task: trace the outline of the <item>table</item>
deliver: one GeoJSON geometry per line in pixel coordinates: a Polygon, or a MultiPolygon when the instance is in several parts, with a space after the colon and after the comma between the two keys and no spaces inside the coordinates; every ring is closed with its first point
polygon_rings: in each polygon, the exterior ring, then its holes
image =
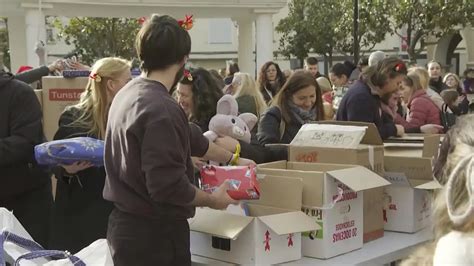
{"type": "MultiPolygon", "coordinates": [[[[386,231],[384,237],[368,243],[364,245],[361,249],[345,254],[326,260],[304,257],[300,260],[286,263],[281,265],[297,265],[301,264],[312,265],[384,265],[407,257],[414,251],[416,247],[432,239],[432,229],[429,227],[413,234],[390,232],[386,231]]],[[[219,261],[194,255],[192,257],[193,265],[235,265],[233,264],[219,261]]]]}

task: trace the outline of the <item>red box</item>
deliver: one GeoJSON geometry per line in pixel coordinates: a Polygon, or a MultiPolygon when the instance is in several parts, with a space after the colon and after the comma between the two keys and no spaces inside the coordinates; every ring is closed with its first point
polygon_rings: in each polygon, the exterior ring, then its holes
{"type": "Polygon", "coordinates": [[[240,200],[259,199],[260,194],[259,185],[256,176],[256,170],[255,166],[217,166],[209,165],[202,168],[200,172],[201,174],[201,189],[211,194],[215,190],[226,180],[230,180],[232,189],[227,191],[230,197],[236,200],[240,200]]]}

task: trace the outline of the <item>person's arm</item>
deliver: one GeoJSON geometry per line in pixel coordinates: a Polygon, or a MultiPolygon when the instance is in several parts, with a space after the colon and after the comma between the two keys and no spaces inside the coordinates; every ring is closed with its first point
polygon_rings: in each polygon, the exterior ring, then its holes
{"type": "Polygon", "coordinates": [[[42,66],[37,68],[31,69],[31,70],[16,74],[15,77],[17,79],[29,84],[39,80],[44,76],[47,76],[50,72],[49,68],[46,66],[42,66]]]}
{"type": "Polygon", "coordinates": [[[15,78],[24,82],[28,84],[41,80],[42,77],[47,76],[51,73],[57,70],[62,70],[62,65],[60,61],[61,60],[56,60],[56,61],[47,66],[41,66],[37,68],[31,69],[31,70],[16,74],[15,78]]]}
{"type": "MultiPolygon", "coordinates": [[[[83,129],[71,124],[76,120],[79,115],[77,110],[70,107],[68,107],[63,112],[60,117],[58,125],[58,129],[54,135],[53,140],[58,140],[70,138],[75,137],[81,137],[87,134],[87,129],[83,129]]],[[[79,161],[69,165],[60,165],[56,166],[51,169],[57,179],[60,179],[66,176],[78,175],[79,176],[83,174],[87,176],[87,171],[83,171],[95,166],[89,162],[83,161],[79,161]]]]}
{"type": "MultiPolygon", "coordinates": [[[[229,145],[233,145],[232,149],[227,149],[212,142],[209,142],[207,138],[203,136],[201,129],[197,125],[193,123],[189,123],[190,129],[190,135],[191,155],[194,157],[201,157],[205,160],[215,161],[221,163],[227,164],[233,159],[236,146],[239,142],[235,140],[229,145]]],[[[238,165],[244,165],[255,164],[253,161],[243,158],[238,159],[238,165]]]]}
{"type": "Polygon", "coordinates": [[[9,102],[10,124],[8,131],[9,131],[9,136],[0,139],[0,166],[5,166],[20,162],[28,162],[34,158],[34,146],[43,142],[42,114],[40,105],[34,92],[27,84],[20,82],[12,81],[11,86],[16,86],[14,94],[11,101],[9,102]]]}
{"type": "Polygon", "coordinates": [[[190,137],[180,134],[179,129],[184,129],[174,124],[170,117],[165,117],[149,125],[146,129],[142,142],[142,169],[145,174],[146,184],[148,192],[153,201],[184,206],[188,205],[201,206],[207,206],[216,209],[224,209],[230,204],[234,204],[238,202],[234,200],[226,193],[229,188],[228,182],[223,183],[214,193],[209,194],[200,190],[190,182],[186,174],[186,153],[185,148],[180,137],[190,137]]]}
{"type": "Polygon", "coordinates": [[[428,110],[425,105],[423,105],[422,99],[417,98],[413,100],[410,106],[410,110],[408,114],[406,119],[407,123],[406,128],[410,128],[419,127],[427,123],[428,110]]]}
{"type": "Polygon", "coordinates": [[[282,117],[280,111],[276,107],[272,107],[263,115],[260,122],[258,126],[258,131],[257,136],[258,140],[261,145],[277,143],[281,143],[280,129],[280,125],[282,117]]]}
{"type": "Polygon", "coordinates": [[[188,205],[192,202],[196,195],[196,190],[194,185],[190,182],[186,173],[187,152],[186,152],[183,138],[189,138],[189,136],[183,134],[184,127],[175,123],[171,115],[166,116],[163,116],[147,126],[141,141],[141,168],[144,173],[147,190],[152,200],[156,202],[183,206],[188,205]]]}

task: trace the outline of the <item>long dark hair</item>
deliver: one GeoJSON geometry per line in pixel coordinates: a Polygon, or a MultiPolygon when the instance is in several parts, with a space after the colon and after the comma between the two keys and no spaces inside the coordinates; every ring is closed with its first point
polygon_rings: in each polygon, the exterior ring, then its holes
{"type": "MultiPolygon", "coordinates": [[[[268,80],[267,79],[266,70],[272,65],[274,65],[276,69],[277,73],[277,81],[279,84],[280,89],[285,84],[286,80],[285,76],[282,72],[278,64],[271,61],[269,61],[264,64],[261,68],[258,77],[258,84],[260,91],[264,92],[266,88],[270,90],[272,89],[268,80]]],[[[277,91],[272,91],[273,95],[277,93],[277,91]]]]}
{"type": "Polygon", "coordinates": [[[193,105],[194,107],[189,121],[197,123],[201,126],[205,123],[206,128],[209,121],[216,113],[216,108],[218,100],[223,96],[222,90],[218,86],[212,75],[206,70],[202,68],[198,68],[190,70],[192,77],[192,82],[187,77],[183,77],[179,83],[192,86],[193,98],[193,105]]]}
{"type": "Polygon", "coordinates": [[[296,92],[309,86],[314,86],[316,89],[316,99],[315,103],[317,118],[316,116],[316,120],[324,120],[324,113],[321,90],[319,85],[309,71],[297,70],[290,76],[288,80],[281,89],[275,97],[272,105],[277,106],[280,110],[282,115],[282,119],[287,123],[291,122],[290,108],[288,103],[291,99],[292,95],[296,93],[296,92]]]}

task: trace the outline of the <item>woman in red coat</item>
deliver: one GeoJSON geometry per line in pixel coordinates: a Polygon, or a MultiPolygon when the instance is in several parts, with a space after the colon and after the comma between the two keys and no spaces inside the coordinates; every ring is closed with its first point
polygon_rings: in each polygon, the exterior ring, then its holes
{"type": "Polygon", "coordinates": [[[405,130],[422,126],[428,124],[434,124],[439,125],[441,124],[440,115],[440,111],[424,90],[421,84],[419,76],[414,73],[409,73],[403,81],[401,85],[401,93],[403,101],[407,104],[408,112],[406,117],[406,121],[398,121],[404,126],[405,130]]]}

